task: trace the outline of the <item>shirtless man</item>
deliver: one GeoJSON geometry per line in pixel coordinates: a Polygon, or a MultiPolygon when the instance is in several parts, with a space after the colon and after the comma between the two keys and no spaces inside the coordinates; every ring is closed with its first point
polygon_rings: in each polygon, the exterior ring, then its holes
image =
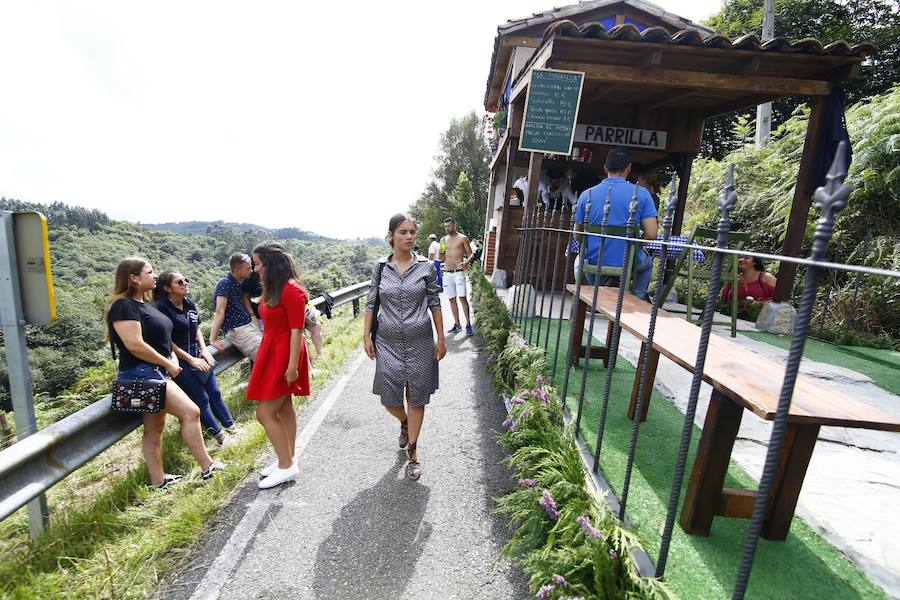
{"type": "Polygon", "coordinates": [[[457,232],[455,219],[449,218],[444,221],[446,235],[444,239],[445,247],[443,259],[444,267],[443,279],[444,283],[444,290],[448,296],[455,324],[447,333],[456,333],[462,331],[457,303],[457,296],[462,304],[466,320],[465,332],[469,336],[473,335],[470,319],[470,310],[466,296],[467,292],[465,270],[474,259],[474,253],[467,237],[457,232]]]}

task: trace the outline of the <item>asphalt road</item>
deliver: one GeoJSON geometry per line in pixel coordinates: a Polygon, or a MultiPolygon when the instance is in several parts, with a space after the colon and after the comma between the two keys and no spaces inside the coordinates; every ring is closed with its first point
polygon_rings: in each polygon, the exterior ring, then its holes
{"type": "MultiPolygon", "coordinates": [[[[491,428],[499,428],[506,415],[503,404],[493,393],[474,339],[459,334],[448,337],[448,354],[440,365],[440,387],[427,410],[418,450],[424,473],[417,483],[404,477],[405,455],[397,446],[398,425],[371,392],[375,364],[359,353],[349,360],[345,373],[302,410],[299,419],[300,476],[296,482],[272,490],[258,491],[255,477],[248,478],[215,525],[204,547],[187,561],[183,570],[160,586],[158,596],[181,599],[242,598],[379,599],[524,598],[529,594],[523,574],[498,554],[509,535],[502,519],[492,514],[493,498],[515,484],[502,461],[506,456],[491,437],[491,428]]],[[[445,321],[452,320],[444,299],[445,321]]]]}

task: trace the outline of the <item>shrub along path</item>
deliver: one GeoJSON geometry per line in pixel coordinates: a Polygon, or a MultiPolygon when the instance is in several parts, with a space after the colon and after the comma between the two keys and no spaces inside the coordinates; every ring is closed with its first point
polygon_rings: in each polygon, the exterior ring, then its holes
{"type": "MultiPolygon", "coordinates": [[[[386,598],[522,598],[529,594],[524,575],[498,556],[509,536],[502,518],[492,515],[494,497],[515,485],[503,463],[505,455],[490,435],[493,428],[499,428],[506,415],[503,403],[496,398],[473,339],[458,334],[447,338],[447,356],[441,363],[440,387],[427,411],[419,452],[424,474],[418,483],[404,478],[405,454],[397,449],[398,426],[371,392],[375,364],[360,354],[350,360],[343,378],[303,409],[299,419],[299,430],[321,421],[311,438],[301,434],[298,450],[308,440],[299,462],[301,474],[296,483],[267,491],[257,491],[255,476],[248,479],[204,548],[186,561],[188,566],[158,594],[170,598],[242,598],[386,598]]],[[[451,315],[445,301],[445,319],[451,315]]]]}
{"type": "MultiPolygon", "coordinates": [[[[799,519],[795,519],[786,542],[761,541],[750,580],[748,598],[879,598],[885,595],[864,577],[846,558],[799,519]]],[[[627,511],[637,534],[646,541],[645,548],[655,562],[674,470],[674,459],[683,423],[683,413],[658,391],[654,391],[648,421],[642,424],[627,511]]],[[[729,598],[736,576],[748,524],[746,520],[716,518],[709,538],[688,536],[676,526],[665,579],[675,593],[684,598],[729,598]]],[[[619,360],[614,378],[603,445],[601,469],[618,496],[621,492],[631,428],[626,412],[635,370],[627,360],[619,360]]],[[[592,360],[588,368],[588,379],[581,433],[590,449],[595,448],[601,396],[606,372],[600,360],[592,360]]],[[[732,464],[726,486],[754,488],[756,482],[737,465],[732,464]]],[[[570,411],[576,408],[582,369],[572,369],[567,400],[570,411]]],[[[561,389],[565,358],[562,354],[554,380],[561,389]]],[[[692,464],[700,432],[695,426],[688,466],[692,464]]],[[[568,340],[568,323],[562,323],[562,340],[568,340]]],[[[551,339],[555,338],[558,320],[551,322],[551,339]]],[[[605,323],[598,331],[605,335],[605,323]]]]}

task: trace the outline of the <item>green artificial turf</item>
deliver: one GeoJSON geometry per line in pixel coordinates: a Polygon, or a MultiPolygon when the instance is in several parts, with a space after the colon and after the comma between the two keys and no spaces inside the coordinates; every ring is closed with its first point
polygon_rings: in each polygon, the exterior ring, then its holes
{"type": "MultiPolygon", "coordinates": [[[[804,349],[804,357],[814,361],[842,367],[859,372],[871,378],[876,385],[889,392],[900,395],[900,352],[892,350],[850,346],[837,346],[817,340],[807,339],[804,349]]],[[[771,333],[742,331],[741,333],[752,339],[770,344],[787,350],[791,343],[791,336],[771,333]]]]}
{"type": "MultiPolygon", "coordinates": [[[[795,517],[788,539],[783,542],[759,541],[746,598],[763,599],[886,598],[885,594],[873,584],[840,553],[799,519],[795,517]]],[[[655,564],[657,559],[684,418],[680,410],[657,392],[653,393],[647,421],[641,424],[626,514],[655,564]]],[[[668,584],[681,599],[731,598],[749,524],[748,520],[716,517],[709,537],[689,536],[681,530],[676,521],[665,577],[668,584]]],[[[614,374],[601,453],[601,471],[617,496],[621,496],[632,426],[626,414],[635,372],[631,364],[620,357],[614,374]]],[[[606,372],[598,358],[589,363],[580,433],[592,452],[596,445],[598,423],[606,372]]],[[[560,350],[553,385],[561,392],[565,370],[565,353],[569,332],[568,323],[562,323],[560,350]]],[[[571,368],[566,404],[575,415],[583,369],[571,368]]],[[[756,483],[741,469],[732,462],[725,486],[755,489],[756,483]]],[[[687,463],[684,488],[690,475],[700,431],[694,426],[690,455],[687,463]]],[[[558,321],[550,323],[548,365],[552,370],[558,321]]],[[[548,322],[544,319],[540,339],[545,339],[548,322]]],[[[605,323],[594,331],[605,333],[605,323]]],[[[531,334],[537,344],[536,326],[531,334]]],[[[684,495],[679,503],[679,517],[684,495]]]]}

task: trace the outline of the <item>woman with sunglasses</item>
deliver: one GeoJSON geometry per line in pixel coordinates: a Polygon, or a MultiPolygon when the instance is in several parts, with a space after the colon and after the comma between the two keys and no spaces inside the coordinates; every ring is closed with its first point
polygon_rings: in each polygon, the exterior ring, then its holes
{"type": "Polygon", "coordinates": [[[159,275],[153,297],[160,312],[172,321],[172,346],[183,371],[173,379],[200,409],[200,419],[204,430],[213,437],[218,448],[222,448],[227,440],[225,432],[235,436],[238,432],[235,423],[223,399],[212,369],[215,362],[205,345],[199,326],[200,318],[195,303],[187,297],[190,281],[179,272],[166,272],[159,275]]]}
{"type": "MultiPolygon", "coordinates": [[[[105,311],[108,337],[118,350],[118,374],[122,378],[163,381],[167,375],[174,378],[181,374],[182,368],[172,352],[170,321],[149,301],[149,292],[154,289],[157,279],[152,266],[147,260],[139,257],[127,257],[118,263],[115,273],[114,286],[105,311]]],[[[201,468],[201,477],[204,481],[213,478],[217,472],[224,470],[225,466],[221,461],[211,459],[203,442],[199,410],[179,386],[174,383],[165,387],[165,406],[158,413],[142,414],[143,426],[142,450],[153,488],[163,490],[182,479],[180,475],[166,474],[163,469],[163,433],[167,414],[173,414],[181,423],[181,437],[201,468]]]]}

